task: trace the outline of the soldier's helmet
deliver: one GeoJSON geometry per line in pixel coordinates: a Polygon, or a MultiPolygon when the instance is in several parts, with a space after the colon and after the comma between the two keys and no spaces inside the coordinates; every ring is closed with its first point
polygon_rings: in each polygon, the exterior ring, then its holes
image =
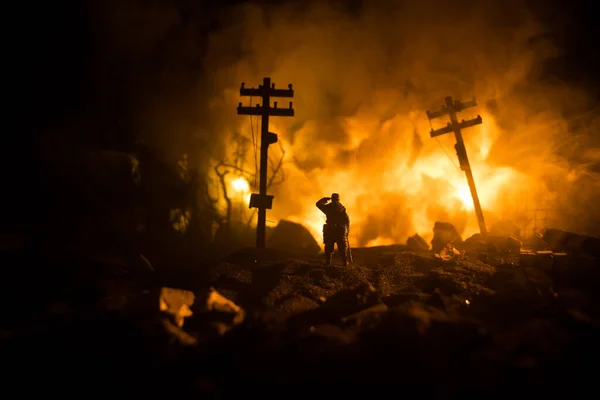
{"type": "Polygon", "coordinates": [[[332,201],[339,201],[340,199],[340,197],[338,193],[333,193],[331,196],[332,201]]]}

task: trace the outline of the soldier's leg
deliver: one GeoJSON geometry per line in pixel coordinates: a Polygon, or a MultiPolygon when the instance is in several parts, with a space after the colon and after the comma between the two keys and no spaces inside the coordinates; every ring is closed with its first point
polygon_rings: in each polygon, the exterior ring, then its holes
{"type": "Polygon", "coordinates": [[[324,223],[323,228],[323,242],[325,247],[324,252],[325,250],[325,261],[326,265],[331,265],[332,254],[334,249],[334,240],[332,240],[332,236],[331,227],[324,223]]]}
{"type": "Polygon", "coordinates": [[[345,239],[345,241],[344,241],[346,252],[345,250],[346,256],[346,258],[349,264],[353,264],[353,260],[349,243],[348,237],[346,234],[345,239]]]}
{"type": "Polygon", "coordinates": [[[331,265],[332,255],[334,248],[334,242],[330,241],[327,241],[323,244],[325,244],[325,261],[326,265],[331,265]]]}
{"type": "Polygon", "coordinates": [[[337,246],[341,257],[342,263],[345,267],[349,265],[348,261],[347,252],[346,242],[344,238],[341,238],[341,239],[337,241],[337,246]]]}

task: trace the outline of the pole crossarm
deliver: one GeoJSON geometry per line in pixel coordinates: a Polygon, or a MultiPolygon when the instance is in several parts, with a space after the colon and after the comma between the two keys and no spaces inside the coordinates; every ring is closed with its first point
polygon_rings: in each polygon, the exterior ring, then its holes
{"type": "Polygon", "coordinates": [[[448,123],[446,127],[440,128],[436,130],[431,130],[429,135],[433,138],[445,134],[454,132],[457,128],[462,130],[463,129],[477,125],[482,123],[482,119],[479,114],[476,118],[464,121],[464,119],[455,127],[452,123],[448,123]]]}
{"type": "Polygon", "coordinates": [[[270,87],[264,85],[259,85],[258,88],[245,88],[245,83],[241,83],[240,96],[251,97],[261,97],[265,95],[272,97],[280,97],[291,98],[294,96],[294,92],[292,84],[288,84],[288,89],[275,89],[275,84],[271,84],[270,87]]]}
{"type": "Polygon", "coordinates": [[[427,110],[427,115],[430,120],[454,113],[462,112],[464,110],[478,105],[474,98],[471,100],[464,102],[457,100],[452,101],[452,99],[448,97],[446,100],[446,105],[441,108],[440,110],[432,112],[427,110]]]}
{"type": "MultiPolygon", "coordinates": [[[[267,110],[269,116],[294,117],[294,110],[292,107],[292,102],[289,103],[289,108],[277,108],[277,102],[275,102],[274,107],[268,107],[267,110]]],[[[242,106],[242,103],[239,103],[237,110],[238,115],[254,115],[256,116],[263,115],[265,111],[263,107],[259,105],[255,107],[246,106],[242,106]]]]}

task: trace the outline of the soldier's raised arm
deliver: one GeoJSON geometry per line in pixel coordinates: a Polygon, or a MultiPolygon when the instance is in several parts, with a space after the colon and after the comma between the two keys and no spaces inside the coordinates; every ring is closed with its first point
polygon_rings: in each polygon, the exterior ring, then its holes
{"type": "Polygon", "coordinates": [[[324,197],[322,198],[316,202],[316,207],[320,209],[321,211],[325,213],[326,208],[325,210],[326,203],[331,199],[328,197],[324,197]]]}

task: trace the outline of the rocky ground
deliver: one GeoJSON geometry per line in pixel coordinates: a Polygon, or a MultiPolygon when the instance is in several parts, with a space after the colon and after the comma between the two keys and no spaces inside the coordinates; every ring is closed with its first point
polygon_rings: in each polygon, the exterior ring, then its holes
{"type": "Polygon", "coordinates": [[[219,261],[181,271],[132,270],[107,261],[78,260],[53,262],[47,259],[5,252],[2,263],[6,278],[2,286],[2,316],[0,331],[4,367],[3,386],[12,393],[40,392],[54,394],[108,393],[130,395],[196,394],[211,398],[233,397],[239,394],[292,396],[302,392],[265,385],[286,383],[309,389],[311,397],[357,394],[356,384],[403,385],[395,389],[371,386],[368,391],[400,395],[407,393],[452,399],[463,395],[504,397],[532,390],[537,394],[596,392],[595,369],[600,348],[600,277],[597,263],[571,259],[568,268],[542,268],[519,265],[519,257],[493,258],[483,254],[469,254],[456,261],[443,261],[427,252],[412,252],[401,246],[354,250],[355,267],[323,266],[319,258],[298,256],[276,251],[243,250],[219,261]],[[335,392],[322,391],[326,384],[335,392]]]}

